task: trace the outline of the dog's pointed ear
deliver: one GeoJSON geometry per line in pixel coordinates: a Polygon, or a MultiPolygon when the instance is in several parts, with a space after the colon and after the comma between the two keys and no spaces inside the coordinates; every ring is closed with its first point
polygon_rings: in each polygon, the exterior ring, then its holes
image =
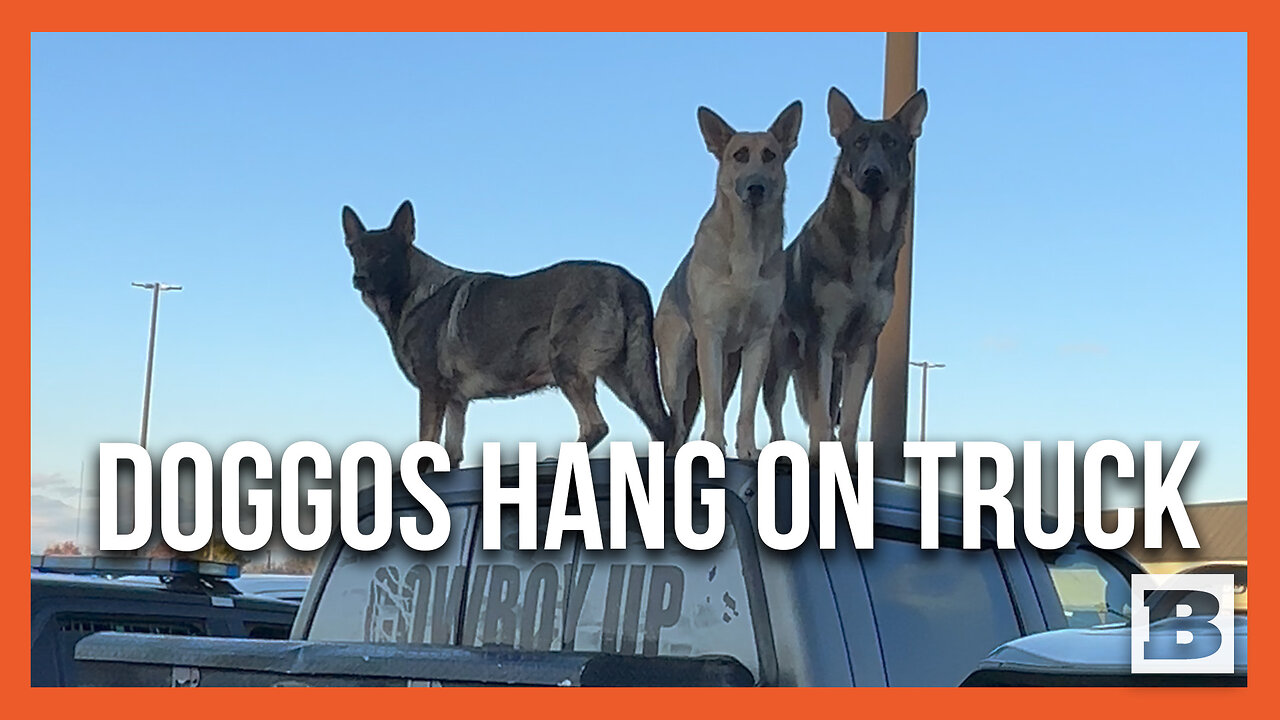
{"type": "Polygon", "coordinates": [[[409,200],[405,200],[399,207],[394,215],[389,230],[404,240],[407,246],[413,244],[415,237],[415,222],[413,206],[409,200]]]}
{"type": "Polygon", "coordinates": [[[863,119],[846,95],[834,86],[829,90],[827,107],[830,123],[830,132],[833,137],[838,138],[856,122],[863,119]]]}
{"type": "Polygon", "coordinates": [[[730,139],[736,134],[736,130],[732,127],[715,112],[704,106],[700,106],[697,111],[698,122],[705,142],[709,152],[718,158],[722,157],[730,139]]]}
{"type": "Polygon", "coordinates": [[[802,117],[802,102],[798,100],[792,103],[783,110],[767,130],[779,143],[783,150],[783,160],[787,159],[798,144],[798,134],[800,130],[802,117]]]}
{"type": "Polygon", "coordinates": [[[342,222],[345,238],[345,242],[349,246],[366,233],[366,229],[362,222],[354,210],[349,206],[344,205],[342,211],[342,222]]]}
{"type": "Polygon", "coordinates": [[[912,138],[919,138],[922,133],[922,126],[927,110],[927,96],[925,90],[920,88],[912,95],[893,116],[892,120],[902,126],[912,138]]]}

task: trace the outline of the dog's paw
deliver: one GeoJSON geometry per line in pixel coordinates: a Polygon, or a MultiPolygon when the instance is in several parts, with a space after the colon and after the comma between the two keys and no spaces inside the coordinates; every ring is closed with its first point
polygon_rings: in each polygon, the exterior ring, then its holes
{"type": "Polygon", "coordinates": [[[756,462],[760,454],[759,449],[755,447],[753,443],[737,443],[736,448],[737,456],[739,460],[751,462],[756,462]]]}
{"type": "Polygon", "coordinates": [[[704,432],[701,439],[714,445],[723,453],[727,445],[727,442],[723,435],[724,434],[713,435],[705,431],[704,432]]]}

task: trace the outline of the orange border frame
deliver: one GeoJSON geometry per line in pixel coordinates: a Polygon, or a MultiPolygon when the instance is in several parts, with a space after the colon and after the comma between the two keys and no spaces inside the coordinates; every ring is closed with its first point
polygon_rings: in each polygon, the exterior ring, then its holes
{"type": "MultiPolygon", "coordinates": [[[[731,6],[666,0],[645,2],[643,15],[609,3],[574,0],[557,7],[525,2],[450,3],[444,6],[375,0],[355,6],[326,2],[268,4],[243,0],[199,4],[152,0],[128,4],[71,0],[50,6],[9,8],[10,29],[3,31],[3,90],[13,101],[4,119],[5,192],[0,197],[6,217],[26,217],[27,244],[16,241],[9,254],[13,264],[30,268],[30,33],[46,31],[219,31],[478,30],[864,30],[903,24],[961,30],[1025,30],[1029,28],[1157,30],[1203,30],[1206,24],[1237,32],[1263,17],[1261,3],[1219,2],[1210,6],[1185,1],[1124,3],[1084,0],[1058,6],[1005,0],[978,8],[965,3],[924,0],[872,8],[857,3],[744,1],[731,6]]],[[[1137,716],[1160,710],[1205,717],[1263,703],[1262,694],[1272,695],[1274,623],[1269,615],[1275,582],[1271,555],[1254,553],[1253,627],[1250,689],[772,689],[745,691],[676,689],[522,689],[480,690],[436,689],[420,695],[362,689],[214,690],[177,704],[149,689],[33,689],[29,687],[28,567],[30,508],[17,497],[16,478],[11,478],[10,502],[1,503],[0,617],[3,621],[3,686],[10,710],[63,714],[72,700],[93,716],[133,718],[148,711],[170,714],[178,707],[184,718],[268,714],[283,718],[303,713],[368,712],[369,705],[435,714],[602,714],[650,719],[673,711],[691,715],[794,715],[826,712],[894,715],[1025,712],[1040,717],[1076,717],[1092,711],[1137,716]]],[[[3,396],[10,398],[0,441],[9,457],[21,457],[30,476],[30,278],[0,284],[0,331],[8,338],[26,338],[26,354],[0,359],[3,396]]],[[[1249,48],[1250,119],[1271,117],[1272,97],[1267,93],[1278,52],[1265,33],[1251,33],[1249,48]]],[[[1277,250],[1271,242],[1249,245],[1249,308],[1264,321],[1280,308],[1276,285],[1256,282],[1277,267],[1277,250]]],[[[1275,374],[1249,372],[1249,437],[1266,443],[1279,424],[1267,410],[1278,398],[1275,374]]],[[[1275,141],[1262,132],[1250,135],[1249,198],[1270,202],[1277,183],[1267,162],[1276,158],[1275,141]]],[[[1251,368],[1275,355],[1266,323],[1249,349],[1251,368]]],[[[1266,238],[1277,223],[1268,212],[1250,216],[1253,235],[1266,238]]],[[[1255,525],[1254,548],[1275,547],[1276,525],[1255,525]]],[[[1253,491],[1254,508],[1269,506],[1278,492],[1266,481],[1253,491]]]]}

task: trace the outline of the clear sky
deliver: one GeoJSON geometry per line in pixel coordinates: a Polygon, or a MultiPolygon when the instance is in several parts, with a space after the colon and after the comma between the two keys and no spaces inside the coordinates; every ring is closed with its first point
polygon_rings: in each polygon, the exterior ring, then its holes
{"type": "MultiPolygon", "coordinates": [[[[788,228],[797,230],[824,195],[836,150],[824,112],[827,87],[838,85],[867,117],[881,115],[883,34],[805,36],[37,35],[32,37],[31,390],[32,547],[72,536],[82,461],[93,475],[98,442],[138,440],[150,296],[128,283],[157,280],[185,286],[161,299],[149,445],[195,439],[217,454],[236,439],[260,440],[277,453],[296,439],[320,440],[336,454],[353,440],[376,439],[396,452],[416,437],[416,396],[394,362],[385,333],[353,291],[339,208],[350,203],[370,227],[383,227],[406,197],[416,204],[418,247],[462,268],[517,273],[569,258],[598,258],[628,266],[658,297],[712,198],[715,164],[698,133],[694,109],[707,104],[739,129],[762,129],[793,99],[805,103],[799,146],[789,163],[788,228]]],[[[930,374],[928,430],[930,440],[1124,440],[1203,441],[1184,492],[1190,501],[1246,496],[1247,85],[1245,35],[921,35],[920,82],[929,91],[929,111],[919,143],[912,357],[948,364],[930,374]]],[[[569,404],[555,391],[515,400],[475,403],[468,417],[468,463],[478,462],[481,441],[538,440],[548,453],[577,432],[569,404]]],[[[617,440],[647,440],[639,422],[602,387],[602,406],[617,440]]],[[[919,370],[912,371],[908,438],[918,433],[919,370]]],[[[789,405],[788,436],[803,441],[806,431],[789,405]]]]}

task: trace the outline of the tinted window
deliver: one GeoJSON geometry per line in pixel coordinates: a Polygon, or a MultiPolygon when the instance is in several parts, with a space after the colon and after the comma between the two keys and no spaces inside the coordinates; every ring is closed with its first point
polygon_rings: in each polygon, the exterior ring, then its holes
{"type": "Polygon", "coordinates": [[[1058,595],[1069,627],[1091,627],[1102,624],[1129,621],[1131,612],[1131,590],[1129,580],[1118,568],[1094,552],[1080,547],[1065,552],[1045,554],[1054,587],[1058,595]]]}
{"type": "Polygon", "coordinates": [[[58,668],[57,678],[45,676],[37,677],[36,663],[33,659],[33,685],[76,685],[75,674],[74,648],[77,642],[91,634],[101,632],[122,632],[164,635],[201,636],[208,634],[204,623],[201,619],[88,614],[80,613],[60,613],[54,620],[57,628],[55,657],[58,668]]]}
{"type": "MultiPolygon", "coordinates": [[[[308,635],[310,640],[360,641],[364,642],[454,644],[467,565],[465,554],[469,544],[473,508],[459,506],[450,509],[451,531],[445,545],[430,553],[418,552],[403,544],[398,531],[400,512],[395,515],[395,530],[386,546],[374,552],[361,552],[344,546],[321,593],[308,635]]],[[[414,513],[421,516],[419,532],[429,532],[428,517],[423,513],[414,513]]],[[[372,525],[372,517],[362,520],[361,531],[368,532],[372,525]]]]}
{"type": "Polygon", "coordinates": [[[974,668],[976,664],[998,645],[1021,635],[1008,589],[995,550],[965,550],[942,543],[942,549],[923,550],[914,542],[876,536],[874,549],[860,551],[860,558],[869,588],[890,686],[957,686],[974,668]]]}
{"type": "Polygon", "coordinates": [[[192,619],[147,618],[143,617],[136,618],[71,614],[59,615],[57,620],[59,632],[64,636],[71,635],[76,639],[95,632],[113,632],[170,635],[202,636],[206,634],[203,622],[192,619]]]}

